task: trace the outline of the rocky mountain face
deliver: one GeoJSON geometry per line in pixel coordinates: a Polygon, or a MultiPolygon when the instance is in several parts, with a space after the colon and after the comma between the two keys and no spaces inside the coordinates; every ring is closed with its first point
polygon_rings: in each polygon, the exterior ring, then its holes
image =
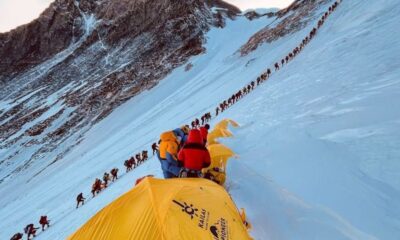
{"type": "MultiPolygon", "coordinates": [[[[292,33],[300,30],[307,26],[307,23],[315,18],[315,12],[318,7],[322,4],[329,2],[329,0],[298,0],[293,2],[290,6],[275,13],[269,13],[267,17],[275,17],[280,20],[275,24],[268,25],[253,36],[249,40],[244,46],[240,49],[241,55],[246,55],[255,50],[261,45],[265,43],[270,43],[288,35],[292,33]]],[[[247,18],[252,19],[264,16],[253,12],[249,12],[246,16],[247,18]]]]}
{"type": "Polygon", "coordinates": [[[326,2],[322,0],[297,0],[289,8],[270,14],[247,13],[244,17],[237,8],[219,0],[56,0],[39,18],[28,24],[0,36],[0,183],[36,163],[45,168],[57,161],[81,141],[87,131],[99,121],[103,119],[118,106],[140,93],[153,87],[176,67],[186,64],[186,70],[190,71],[192,65],[187,61],[192,56],[205,53],[203,45],[206,40],[205,34],[212,28],[224,28],[227,19],[245,17],[249,19],[276,18],[274,27],[268,26],[255,35],[238,51],[243,55],[249,54],[262,44],[273,41],[305,26],[304,22],[312,20],[317,5],[326,2]]]}
{"type": "Polygon", "coordinates": [[[223,27],[227,18],[232,18],[240,12],[237,8],[218,0],[156,0],[57,0],[34,21],[0,36],[0,167],[10,171],[2,171],[2,180],[14,172],[25,168],[48,152],[56,152],[55,161],[73,146],[91,126],[106,116],[118,106],[139,93],[156,85],[158,81],[175,68],[185,63],[189,57],[200,54],[206,50],[201,46],[205,40],[204,35],[211,27],[223,27]],[[21,159],[21,154],[30,148],[28,156],[23,156],[23,162],[16,163],[15,159],[21,159]],[[64,145],[59,152],[53,150],[63,144],[64,145]]]}

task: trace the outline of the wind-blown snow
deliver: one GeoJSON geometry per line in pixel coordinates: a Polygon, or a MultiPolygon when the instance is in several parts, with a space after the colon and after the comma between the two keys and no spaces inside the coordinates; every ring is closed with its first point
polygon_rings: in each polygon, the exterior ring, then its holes
{"type": "MultiPolygon", "coordinates": [[[[375,1],[344,0],[303,52],[265,83],[213,121],[214,123],[224,118],[232,118],[240,123],[241,127],[233,130],[236,137],[223,141],[241,157],[229,161],[227,186],[238,207],[244,207],[253,226],[252,235],[256,239],[397,239],[400,234],[400,110],[395,104],[400,100],[400,61],[395,53],[400,52],[399,32],[395,31],[400,13],[400,8],[396,0],[375,1]]],[[[47,214],[52,221],[52,226],[35,239],[62,239],[71,234],[99,210],[132,187],[137,177],[149,174],[161,175],[159,162],[154,158],[121,178],[98,196],[75,210],[75,196],[82,191],[87,198],[93,180],[116,166],[123,172],[122,161],[158,140],[159,133],[189,122],[207,111],[214,111],[215,105],[231,95],[293,49],[309,31],[312,26],[278,41],[263,45],[246,57],[240,57],[236,52],[253,34],[268,24],[266,18],[250,21],[241,17],[228,23],[225,29],[212,29],[208,34],[205,54],[191,58],[193,68],[186,73],[182,67],[175,70],[157,86],[127,102],[94,127],[84,136],[84,140],[60,161],[39,172],[37,165],[31,166],[31,173],[0,185],[0,215],[4,220],[0,222],[0,239],[6,239],[29,223],[38,221],[40,215],[47,214]]]]}

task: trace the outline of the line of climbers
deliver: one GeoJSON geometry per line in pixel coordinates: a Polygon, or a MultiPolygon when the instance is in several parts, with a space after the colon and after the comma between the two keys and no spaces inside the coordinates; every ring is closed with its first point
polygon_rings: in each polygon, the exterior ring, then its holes
{"type": "MultiPolygon", "coordinates": [[[[30,240],[32,235],[32,237],[36,237],[37,229],[38,231],[39,227],[35,227],[33,223],[29,223],[24,229],[24,233],[27,234],[27,239],[30,240]]],[[[45,216],[41,216],[39,220],[39,223],[42,227],[42,231],[45,231],[45,227],[49,228],[50,224],[50,219],[49,221],[46,215],[45,216]]],[[[20,233],[18,232],[11,237],[11,240],[21,240],[23,236],[23,233],[20,233]]]]}
{"type": "MultiPolygon", "coordinates": [[[[324,23],[328,16],[336,9],[338,5],[341,1],[337,1],[333,4],[332,4],[320,19],[317,24],[317,26],[312,29],[308,35],[302,41],[302,42],[287,55],[283,58],[281,60],[281,64],[280,66],[278,61],[274,64],[275,70],[276,71],[280,69],[280,67],[282,67],[299,54],[308,43],[314,38],[316,34],[318,29],[323,26],[324,23]]],[[[258,84],[261,80],[259,77],[257,81],[258,84]]]]}
{"type": "Polygon", "coordinates": [[[199,119],[201,119],[201,123],[200,124],[200,120],[197,118],[191,122],[191,127],[194,128],[199,128],[210,121],[212,117],[210,112],[203,114],[201,118],[199,119]]]}
{"type": "MultiPolygon", "coordinates": [[[[319,20],[317,24],[302,41],[302,42],[283,58],[279,61],[274,64],[275,71],[279,71],[284,65],[289,63],[289,61],[293,60],[315,36],[317,33],[318,29],[322,27],[326,20],[330,15],[338,6],[343,0],[338,0],[333,3],[323,15],[319,20]]],[[[257,77],[256,81],[252,81],[230,97],[222,102],[216,107],[215,111],[215,115],[218,116],[218,114],[224,112],[228,108],[234,104],[244,96],[250,93],[257,86],[258,86],[269,78],[272,73],[271,68],[269,68],[263,73],[257,77]]]]}
{"type": "MultiPolygon", "coordinates": [[[[191,123],[192,127],[191,129],[186,125],[172,131],[166,132],[160,135],[159,147],[155,142],[151,146],[154,155],[156,154],[160,161],[163,172],[164,178],[185,177],[203,177],[208,178],[207,173],[204,177],[201,172],[202,168],[207,168],[210,164],[210,155],[206,147],[205,148],[209,126],[207,123],[211,120],[212,116],[209,112],[201,116],[201,122],[197,118],[191,123]]],[[[314,38],[317,33],[318,29],[322,27],[327,19],[343,0],[336,0],[328,9],[319,20],[317,24],[296,48],[279,61],[274,64],[275,71],[277,71],[299,54],[310,41],[314,38]]],[[[216,108],[215,116],[217,116],[253,90],[257,86],[269,79],[273,71],[269,68],[257,78],[256,81],[252,81],[230,97],[222,102],[216,108]]],[[[143,150],[141,155],[137,154],[124,162],[127,172],[135,168],[148,159],[147,151],[143,150]]],[[[110,181],[110,175],[106,172],[103,176],[104,184],[100,179],[96,179],[92,187],[92,191],[93,197],[103,189],[107,187],[108,181],[110,181]]],[[[39,228],[34,228],[33,224],[29,224],[25,229],[29,240],[31,236],[35,237],[36,231],[39,228]]],[[[81,192],[76,199],[77,202],[76,209],[81,202],[83,206],[86,199],[81,192]]],[[[112,177],[111,181],[118,179],[118,168],[115,168],[110,171],[112,177]]],[[[16,233],[10,240],[18,240],[22,239],[23,233],[16,233]]],[[[42,221],[48,226],[47,216],[41,216],[46,217],[46,221],[42,221]]],[[[45,230],[41,221],[43,231],[45,230]]]]}
{"type": "MultiPolygon", "coordinates": [[[[143,163],[148,160],[148,152],[147,150],[143,150],[141,154],[139,153],[127,160],[125,160],[124,165],[126,168],[126,172],[128,172],[137,167],[143,163]]],[[[152,146],[153,148],[153,145],[152,146]]]]}
{"type": "MultiPolygon", "coordinates": [[[[118,168],[114,168],[109,172],[111,173],[105,172],[103,175],[102,180],[98,178],[97,177],[91,187],[92,199],[104,189],[108,187],[109,181],[115,182],[118,178],[118,174],[119,170],[118,168]]],[[[148,160],[148,151],[144,149],[141,153],[137,153],[134,157],[133,155],[130,159],[124,161],[124,165],[126,168],[126,172],[128,172],[137,167],[143,163],[148,160]]],[[[83,196],[83,194],[81,191],[76,198],[76,208],[78,208],[80,204],[84,205],[84,201],[87,199],[83,196]]],[[[153,147],[154,143],[152,146],[153,147]]]]}

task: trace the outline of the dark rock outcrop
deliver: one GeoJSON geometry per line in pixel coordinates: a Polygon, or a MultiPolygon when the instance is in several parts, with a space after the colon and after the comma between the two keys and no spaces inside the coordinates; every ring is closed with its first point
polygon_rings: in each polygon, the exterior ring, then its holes
{"type": "MultiPolygon", "coordinates": [[[[241,47],[240,52],[242,56],[246,55],[255,50],[264,43],[270,43],[275,41],[290,34],[300,30],[306,26],[308,22],[313,19],[313,15],[318,6],[325,3],[330,0],[297,0],[290,5],[290,6],[273,14],[279,19],[281,19],[278,24],[271,26],[273,27],[267,26],[258,32],[253,36],[249,40],[245,45],[241,47]]],[[[249,13],[247,17],[251,19],[261,17],[255,13],[249,13]]]]}

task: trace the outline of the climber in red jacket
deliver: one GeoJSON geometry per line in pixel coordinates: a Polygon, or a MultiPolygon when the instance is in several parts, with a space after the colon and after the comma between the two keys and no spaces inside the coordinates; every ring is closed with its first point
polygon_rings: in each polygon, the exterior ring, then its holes
{"type": "Polygon", "coordinates": [[[204,145],[200,130],[196,129],[192,129],[189,133],[188,139],[184,146],[179,152],[178,157],[178,161],[182,163],[183,167],[180,173],[180,177],[193,177],[197,178],[202,176],[201,172],[202,168],[205,168],[209,166],[211,162],[210,155],[207,149],[204,145]]]}
{"type": "Polygon", "coordinates": [[[43,230],[44,232],[46,225],[48,229],[50,225],[49,226],[50,219],[49,221],[46,215],[43,216],[41,216],[39,222],[39,223],[42,227],[42,232],[43,230]]]}

